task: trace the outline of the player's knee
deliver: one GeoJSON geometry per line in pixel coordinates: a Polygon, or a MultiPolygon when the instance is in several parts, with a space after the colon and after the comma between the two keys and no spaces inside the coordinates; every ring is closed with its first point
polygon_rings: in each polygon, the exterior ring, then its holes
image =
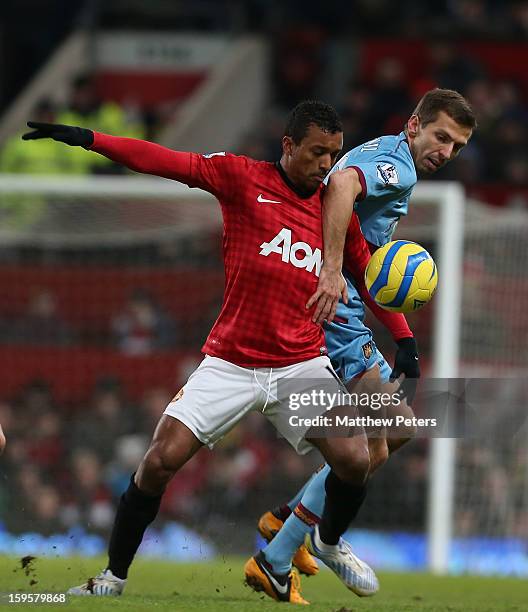
{"type": "Polygon", "coordinates": [[[336,457],[332,468],[342,481],[358,486],[364,483],[368,475],[370,467],[370,458],[367,443],[356,443],[341,451],[336,457]]]}
{"type": "Polygon", "coordinates": [[[155,483],[159,486],[166,485],[182,464],[178,460],[177,454],[170,444],[159,442],[154,442],[148,450],[137,472],[141,475],[141,479],[149,483],[155,483]]]}

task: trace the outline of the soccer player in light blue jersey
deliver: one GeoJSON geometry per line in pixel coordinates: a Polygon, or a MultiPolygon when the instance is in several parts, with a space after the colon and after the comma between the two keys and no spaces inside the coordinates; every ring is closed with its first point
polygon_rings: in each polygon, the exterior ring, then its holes
{"type": "MultiPolygon", "coordinates": [[[[364,325],[364,306],[351,276],[343,269],[348,291],[348,303],[341,302],[334,306],[336,296],[342,295],[342,256],[346,232],[353,208],[359,217],[362,231],[372,251],[390,241],[400,218],[408,213],[410,198],[419,174],[430,175],[453,159],[467,143],[476,125],[475,117],[468,103],[457,91],[436,89],[425,93],[400,134],[382,136],[361,145],[346,153],[329,174],[325,203],[325,215],[329,232],[324,235],[324,262],[318,288],[308,305],[312,306],[318,299],[314,320],[325,323],[327,348],[334,367],[346,385],[355,384],[358,378],[380,385],[389,384],[403,374],[407,378],[419,378],[418,355],[415,338],[405,338],[399,341],[393,370],[374,344],[371,330],[364,325]]],[[[318,523],[323,511],[331,470],[326,464],[307,483],[291,501],[271,512],[266,512],[259,521],[259,531],[270,543],[259,553],[268,565],[269,574],[278,576],[291,570],[292,559],[302,574],[315,574],[318,568],[310,553],[318,557],[336,573],[349,589],[359,595],[371,595],[377,591],[377,582],[372,582],[368,566],[355,556],[341,536],[357,514],[366,496],[367,480],[363,486],[342,496],[343,520],[332,533],[319,532],[318,523]],[[305,540],[308,550],[302,546],[305,540]]],[[[370,475],[385,462],[388,456],[411,438],[412,434],[394,437],[369,437],[370,475]]],[[[267,576],[262,579],[261,589],[273,598],[273,582],[267,576]]],[[[408,413],[412,416],[412,409],[407,406],[408,413]]]]}

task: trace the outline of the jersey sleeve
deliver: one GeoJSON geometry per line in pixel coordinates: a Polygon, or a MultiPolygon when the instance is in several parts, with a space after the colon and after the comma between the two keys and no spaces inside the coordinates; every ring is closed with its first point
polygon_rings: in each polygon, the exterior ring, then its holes
{"type": "Polygon", "coordinates": [[[388,158],[370,161],[358,162],[352,165],[352,166],[358,173],[362,187],[362,193],[358,201],[365,199],[367,196],[371,197],[380,197],[392,199],[399,194],[403,194],[407,192],[411,184],[409,180],[409,172],[404,164],[399,164],[395,161],[388,158]]]}
{"type": "Polygon", "coordinates": [[[89,149],[98,153],[137,172],[145,173],[179,181],[191,187],[199,187],[219,197],[229,197],[239,185],[241,181],[248,162],[247,158],[230,154],[224,152],[205,155],[194,153],[175,151],[157,144],[139,139],[116,137],[94,131],[94,142],[89,149]]]}
{"type": "Polygon", "coordinates": [[[192,153],[175,151],[151,142],[131,138],[117,137],[102,133],[94,132],[94,141],[90,148],[90,150],[98,153],[137,172],[159,176],[179,181],[188,184],[191,178],[191,161],[192,153]]]}
{"type": "Polygon", "coordinates": [[[397,341],[406,337],[414,337],[403,314],[385,310],[378,305],[370,295],[366,287],[364,279],[365,270],[371,255],[369,247],[361,231],[358,217],[356,213],[353,213],[347,232],[344,251],[344,266],[352,275],[355,281],[358,292],[363,301],[376,317],[390,332],[394,340],[397,341]]]}
{"type": "Polygon", "coordinates": [[[193,184],[190,186],[199,187],[210,192],[218,197],[228,198],[245,183],[249,159],[243,156],[239,156],[224,152],[219,152],[205,155],[192,154],[191,163],[191,177],[193,184]]]}

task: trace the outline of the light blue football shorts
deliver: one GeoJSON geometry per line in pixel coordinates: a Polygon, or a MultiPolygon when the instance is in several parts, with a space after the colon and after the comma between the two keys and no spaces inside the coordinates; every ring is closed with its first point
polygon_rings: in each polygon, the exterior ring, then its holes
{"type": "Polygon", "coordinates": [[[372,331],[364,324],[365,312],[364,305],[354,285],[348,280],[348,304],[338,303],[335,322],[324,324],[326,343],[328,350],[328,355],[336,372],[345,383],[362,373],[372,368],[377,364],[379,368],[382,382],[388,382],[392,370],[373,340],[372,331]]]}

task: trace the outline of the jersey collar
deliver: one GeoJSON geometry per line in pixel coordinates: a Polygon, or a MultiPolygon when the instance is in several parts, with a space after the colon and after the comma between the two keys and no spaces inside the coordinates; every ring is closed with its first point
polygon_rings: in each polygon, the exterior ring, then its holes
{"type": "Polygon", "coordinates": [[[399,139],[398,146],[404,142],[409,148],[409,141],[408,141],[406,133],[403,131],[399,133],[399,139]]]}

